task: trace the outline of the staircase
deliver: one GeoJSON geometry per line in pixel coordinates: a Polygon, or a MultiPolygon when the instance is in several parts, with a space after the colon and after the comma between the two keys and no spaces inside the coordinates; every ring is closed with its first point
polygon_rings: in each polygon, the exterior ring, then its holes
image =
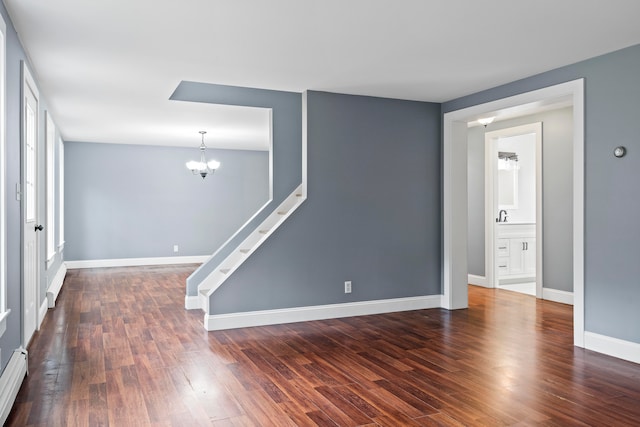
{"type": "Polygon", "coordinates": [[[210,297],[243,262],[283,223],[304,201],[306,197],[303,191],[303,185],[301,185],[292,193],[252,232],[220,263],[218,267],[211,272],[198,286],[198,293],[199,305],[205,314],[209,314],[209,303],[210,297]]]}

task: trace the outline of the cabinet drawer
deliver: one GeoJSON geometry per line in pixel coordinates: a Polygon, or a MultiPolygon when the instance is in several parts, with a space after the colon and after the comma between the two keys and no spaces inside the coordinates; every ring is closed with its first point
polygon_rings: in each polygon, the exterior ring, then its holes
{"type": "Polygon", "coordinates": [[[497,272],[498,276],[507,275],[509,274],[509,258],[507,257],[498,257],[497,262],[497,272]]]}
{"type": "Polygon", "coordinates": [[[507,256],[508,258],[510,251],[510,243],[509,239],[497,239],[496,249],[496,253],[497,257],[507,256]]]}

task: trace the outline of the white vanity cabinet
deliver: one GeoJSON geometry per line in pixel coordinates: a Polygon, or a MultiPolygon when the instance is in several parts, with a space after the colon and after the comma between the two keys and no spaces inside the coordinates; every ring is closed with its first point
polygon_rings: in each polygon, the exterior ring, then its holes
{"type": "Polygon", "coordinates": [[[499,279],[513,279],[534,278],[536,273],[536,253],[535,224],[516,224],[502,223],[497,226],[496,251],[497,273],[499,279]]]}

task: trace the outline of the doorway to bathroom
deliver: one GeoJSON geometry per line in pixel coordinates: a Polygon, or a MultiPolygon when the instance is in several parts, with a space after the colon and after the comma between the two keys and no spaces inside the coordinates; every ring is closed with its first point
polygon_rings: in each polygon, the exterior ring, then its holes
{"type": "Polygon", "coordinates": [[[542,152],[542,122],[538,122],[486,132],[484,136],[485,172],[485,268],[488,286],[527,294],[541,298],[542,294],[542,152]]]}
{"type": "MultiPolygon", "coordinates": [[[[540,112],[539,107],[557,106],[561,102],[564,119],[550,125],[548,118],[543,118],[546,144],[544,151],[545,161],[545,181],[551,183],[544,190],[545,198],[553,198],[543,206],[545,210],[553,208],[545,218],[545,276],[554,273],[555,279],[544,278],[543,299],[574,304],[574,344],[582,348],[585,344],[584,310],[584,99],[584,78],[571,81],[444,113],[443,124],[443,287],[442,307],[450,310],[468,308],[468,284],[487,286],[484,268],[485,242],[483,218],[472,235],[470,225],[484,214],[484,201],[474,209],[471,198],[483,197],[484,160],[474,164],[460,160],[472,158],[469,152],[474,147],[484,150],[484,140],[477,144],[471,144],[470,138],[476,128],[484,136],[484,130],[478,120],[487,117],[495,117],[496,121],[488,126],[490,130],[507,118],[519,121],[523,116],[540,112]],[[569,284],[567,291],[557,290],[549,285],[569,284]],[[557,132],[552,141],[548,131],[554,128],[557,132]],[[473,180],[473,174],[481,170],[482,176],[473,180]],[[550,166],[556,166],[554,174],[549,173],[550,166]],[[556,179],[557,174],[562,175],[562,179],[556,179]],[[478,259],[472,261],[470,254],[478,259]]],[[[513,126],[539,120],[526,120],[513,126]]]]}

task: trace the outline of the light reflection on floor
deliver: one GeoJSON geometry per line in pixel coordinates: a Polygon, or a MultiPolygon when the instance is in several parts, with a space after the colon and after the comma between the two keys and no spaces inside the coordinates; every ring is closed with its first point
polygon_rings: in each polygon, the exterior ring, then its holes
{"type": "Polygon", "coordinates": [[[536,296],[536,284],[534,281],[529,283],[522,283],[512,284],[498,285],[499,289],[512,291],[530,295],[536,296]]]}

